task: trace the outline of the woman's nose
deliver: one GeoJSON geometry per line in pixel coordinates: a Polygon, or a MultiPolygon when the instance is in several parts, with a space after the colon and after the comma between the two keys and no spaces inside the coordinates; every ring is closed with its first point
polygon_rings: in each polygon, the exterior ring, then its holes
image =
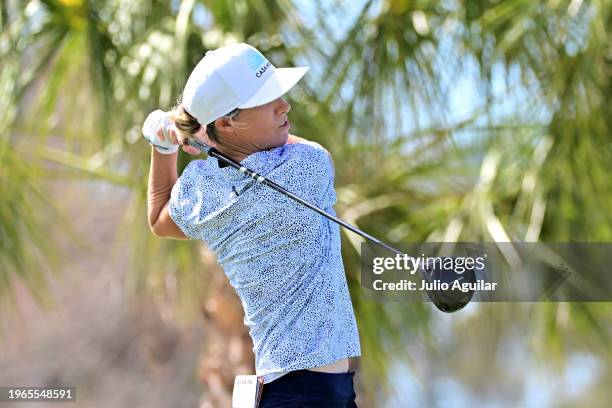
{"type": "Polygon", "coordinates": [[[279,103],[278,111],[282,114],[288,113],[291,109],[291,105],[282,97],[278,99],[279,103]]]}

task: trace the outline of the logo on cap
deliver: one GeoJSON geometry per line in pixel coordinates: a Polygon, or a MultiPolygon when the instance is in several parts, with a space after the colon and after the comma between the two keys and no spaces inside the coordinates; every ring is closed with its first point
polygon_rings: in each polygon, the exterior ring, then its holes
{"type": "Polygon", "coordinates": [[[262,54],[261,54],[255,51],[249,51],[247,58],[247,61],[250,69],[254,72],[256,72],[260,66],[266,62],[265,56],[264,58],[262,54]]]}

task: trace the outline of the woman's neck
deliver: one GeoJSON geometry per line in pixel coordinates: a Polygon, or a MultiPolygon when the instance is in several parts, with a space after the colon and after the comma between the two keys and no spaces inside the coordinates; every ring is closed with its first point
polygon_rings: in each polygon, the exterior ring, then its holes
{"type": "Polygon", "coordinates": [[[255,147],[248,147],[231,145],[223,144],[217,144],[216,149],[218,151],[224,155],[239,163],[243,160],[248,156],[264,149],[259,149],[255,147]]]}

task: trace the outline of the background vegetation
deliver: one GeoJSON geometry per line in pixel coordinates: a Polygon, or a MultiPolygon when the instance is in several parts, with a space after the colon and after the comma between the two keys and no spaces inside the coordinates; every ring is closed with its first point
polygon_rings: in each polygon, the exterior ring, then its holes
{"type": "MultiPolygon", "coordinates": [[[[200,243],[161,240],[150,234],[146,222],[146,183],[150,153],[139,132],[147,112],[174,105],[192,68],[208,49],[243,40],[260,49],[276,66],[310,65],[308,77],[289,95],[294,133],[323,144],[335,157],[338,216],[387,241],[612,241],[611,125],[612,1],[517,0],[379,1],[147,0],[11,0],[0,3],[0,294],[3,366],[0,383],[62,382],[79,385],[85,406],[125,405],[125,401],[147,401],[148,406],[168,406],[152,389],[187,405],[226,406],[234,373],[251,370],[250,341],[242,324],[241,308],[210,253],[200,243]],[[117,381],[103,384],[96,373],[113,373],[117,381]],[[193,367],[183,355],[186,349],[199,359],[193,367]],[[77,358],[58,352],[68,349],[80,350],[77,358]]],[[[475,304],[454,316],[443,316],[428,305],[366,302],[359,286],[359,237],[343,231],[344,258],[364,350],[357,377],[360,406],[515,405],[598,406],[610,400],[612,310],[609,303],[549,303],[475,304]]],[[[181,167],[191,158],[181,155],[181,167]]]]}

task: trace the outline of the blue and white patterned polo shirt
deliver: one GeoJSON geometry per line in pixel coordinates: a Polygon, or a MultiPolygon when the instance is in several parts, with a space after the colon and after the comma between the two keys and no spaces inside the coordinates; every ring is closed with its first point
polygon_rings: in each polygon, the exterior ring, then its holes
{"type": "MultiPolygon", "coordinates": [[[[168,213],[187,237],[203,240],[216,254],[218,261],[241,300],[245,315],[244,322],[249,327],[254,346],[256,373],[267,383],[290,371],[323,366],[344,358],[360,356],[360,345],[355,317],[347,285],[342,258],[339,226],[321,215],[230,167],[220,167],[216,159],[194,160],[189,164],[172,189],[168,213]]],[[[328,154],[318,143],[300,142],[250,154],[240,163],[335,216],[333,206],[336,201],[333,164],[328,154]]]]}

